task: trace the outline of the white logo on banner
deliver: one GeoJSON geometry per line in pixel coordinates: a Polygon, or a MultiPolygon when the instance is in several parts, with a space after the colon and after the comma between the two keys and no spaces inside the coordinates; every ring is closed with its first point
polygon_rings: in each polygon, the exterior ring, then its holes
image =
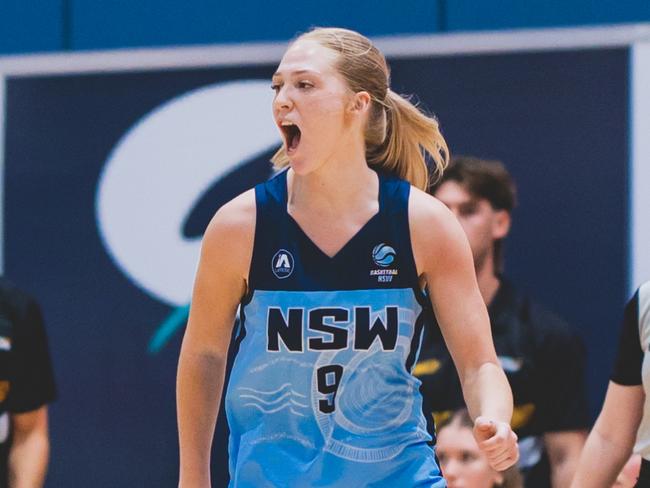
{"type": "Polygon", "coordinates": [[[160,106],[143,118],[122,137],[109,156],[99,180],[96,209],[100,233],[109,252],[122,271],[137,285],[161,301],[177,306],[185,305],[190,301],[192,284],[200,250],[200,238],[190,239],[183,236],[182,227],[187,217],[201,197],[214,183],[248,160],[280,144],[279,134],[273,122],[271,109],[272,95],[268,81],[242,80],[217,84],[192,91],[160,106]]]}

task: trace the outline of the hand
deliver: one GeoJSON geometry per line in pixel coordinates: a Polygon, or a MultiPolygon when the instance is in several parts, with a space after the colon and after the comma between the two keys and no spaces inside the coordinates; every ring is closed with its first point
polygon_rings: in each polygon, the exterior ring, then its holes
{"type": "Polygon", "coordinates": [[[519,458],[519,451],[517,443],[517,437],[508,423],[490,420],[485,417],[477,417],[474,424],[473,434],[479,447],[487,457],[488,461],[492,468],[498,471],[504,471],[516,463],[519,458]]]}

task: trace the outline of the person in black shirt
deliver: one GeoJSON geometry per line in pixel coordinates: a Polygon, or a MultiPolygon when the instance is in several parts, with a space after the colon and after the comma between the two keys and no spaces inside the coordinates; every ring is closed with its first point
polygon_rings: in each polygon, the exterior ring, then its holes
{"type": "Polygon", "coordinates": [[[585,488],[611,486],[633,451],[642,456],[641,467],[637,487],[650,487],[650,396],[646,391],[650,375],[650,363],[647,359],[650,346],[650,281],[640,287],[626,306],[620,336],[618,353],[602,409],[585,446],[572,487],[585,488]]]}
{"type": "MultiPolygon", "coordinates": [[[[565,322],[533,301],[500,274],[503,257],[503,242],[510,229],[512,211],[515,205],[515,186],[502,163],[458,156],[430,192],[449,207],[456,215],[467,235],[473,254],[479,287],[488,308],[496,351],[513,390],[515,408],[512,425],[520,439],[520,467],[525,477],[525,487],[569,487],[585,439],[588,422],[584,374],[585,360],[584,347],[565,322]]],[[[427,328],[415,374],[421,379],[425,413],[432,414],[437,423],[465,404],[458,378],[434,317],[433,326],[427,328]]]]}
{"type": "Polygon", "coordinates": [[[55,399],[56,393],[48,348],[40,309],[34,300],[0,276],[0,487],[41,487],[44,482],[49,456],[47,405],[55,399]]]}

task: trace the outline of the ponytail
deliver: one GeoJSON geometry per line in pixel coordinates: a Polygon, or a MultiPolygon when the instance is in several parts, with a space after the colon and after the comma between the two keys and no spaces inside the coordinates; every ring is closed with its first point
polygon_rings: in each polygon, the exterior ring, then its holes
{"type": "MultiPolygon", "coordinates": [[[[426,191],[431,183],[436,181],[442,174],[448,163],[449,151],[435,118],[427,116],[408,100],[388,88],[384,104],[384,109],[386,114],[385,137],[381,144],[373,146],[367,137],[366,155],[369,164],[383,169],[408,181],[413,185],[426,191]],[[434,166],[431,179],[426,157],[427,152],[430,157],[434,166]]],[[[371,117],[369,124],[373,122],[371,117]]]]}
{"type": "Polygon", "coordinates": [[[290,165],[290,160],[286,151],[285,145],[283,143],[280,147],[272,157],[271,162],[275,170],[280,170],[290,165]]]}

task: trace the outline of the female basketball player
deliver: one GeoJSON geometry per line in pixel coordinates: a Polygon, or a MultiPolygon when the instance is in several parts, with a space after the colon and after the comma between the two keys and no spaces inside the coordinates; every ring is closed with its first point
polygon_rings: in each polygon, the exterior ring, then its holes
{"type": "Polygon", "coordinates": [[[441,172],[446,164],[447,148],[436,123],[389,89],[389,73],[384,57],[363,35],[341,29],[315,29],[291,43],[272,79],[274,118],[285,141],[273,162],[289,169],[229,202],[216,213],[205,234],[189,320],[180,358],[177,393],[181,462],[180,484],[184,487],[208,487],[210,446],[222,391],[230,336],[237,308],[242,305],[234,361],[225,402],[231,435],[229,444],[231,487],[385,486],[389,487],[444,486],[430,443],[416,379],[412,376],[426,309],[433,305],[458,369],[479,442],[494,469],[503,470],[517,461],[516,438],[509,425],[512,408],[511,390],[497,360],[491,340],[487,313],[476,284],[470,251],[463,232],[448,209],[422,191],[429,181],[421,148],[427,149],[441,172]],[[430,304],[423,290],[429,288],[430,304]]]}
{"type": "Polygon", "coordinates": [[[636,487],[650,487],[650,396],[646,391],[650,372],[647,352],[650,347],[650,281],[641,286],[626,306],[620,338],[618,354],[601,412],[586,442],[572,486],[576,488],[583,488],[612,486],[621,470],[628,460],[633,450],[642,456],[639,478],[636,487]]]}

